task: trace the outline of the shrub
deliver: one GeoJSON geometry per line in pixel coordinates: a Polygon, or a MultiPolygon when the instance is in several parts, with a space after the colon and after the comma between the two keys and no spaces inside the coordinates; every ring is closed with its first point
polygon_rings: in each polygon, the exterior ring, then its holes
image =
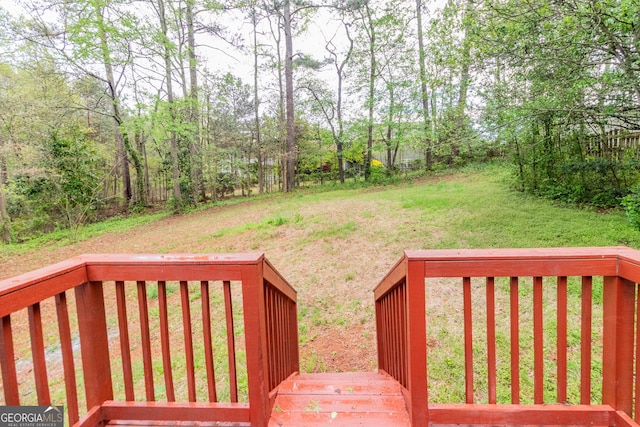
{"type": "Polygon", "coordinates": [[[640,185],[636,185],[638,186],[633,187],[631,191],[628,195],[623,198],[621,203],[625,210],[628,218],[631,224],[640,231],[640,185]]]}

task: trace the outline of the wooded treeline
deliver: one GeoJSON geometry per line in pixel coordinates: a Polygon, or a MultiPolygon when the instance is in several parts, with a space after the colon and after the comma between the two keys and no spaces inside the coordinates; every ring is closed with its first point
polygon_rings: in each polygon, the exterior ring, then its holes
{"type": "Polygon", "coordinates": [[[215,1],[204,0],[17,0],[19,8],[0,10],[0,28],[3,50],[0,71],[0,234],[6,243],[60,227],[75,227],[92,219],[166,202],[176,211],[231,193],[289,191],[308,180],[383,179],[401,170],[442,168],[501,155],[513,159],[517,188],[546,196],[607,207],[616,206],[639,182],[637,141],[625,135],[640,129],[638,110],[640,98],[640,6],[635,1],[457,0],[435,2],[392,0],[340,0],[330,3],[266,0],[215,1]]]}

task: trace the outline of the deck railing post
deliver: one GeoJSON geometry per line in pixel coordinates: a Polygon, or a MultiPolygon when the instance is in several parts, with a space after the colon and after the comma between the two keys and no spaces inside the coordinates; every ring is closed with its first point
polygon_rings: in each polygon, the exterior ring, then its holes
{"type": "Polygon", "coordinates": [[[413,425],[418,426],[428,425],[428,410],[427,405],[428,401],[427,388],[427,362],[425,304],[425,261],[411,260],[405,256],[407,279],[407,330],[408,388],[410,400],[409,414],[413,425]]]}
{"type": "Polygon", "coordinates": [[[110,366],[109,347],[102,282],[88,282],[75,288],[75,294],[78,317],[78,326],[80,339],[83,371],[87,406],[90,410],[94,406],[101,405],[104,401],[113,399],[113,391],[110,366]]]}
{"type": "Polygon", "coordinates": [[[604,278],[603,307],[603,372],[602,403],[610,405],[615,409],[631,415],[632,405],[633,375],[634,324],[635,283],[617,276],[604,278]]]}
{"type": "Polygon", "coordinates": [[[266,338],[265,301],[264,291],[263,260],[261,259],[256,265],[244,267],[242,273],[242,289],[246,347],[248,386],[251,425],[260,427],[266,426],[269,418],[270,406],[268,379],[269,372],[268,359],[268,352],[266,338]]]}

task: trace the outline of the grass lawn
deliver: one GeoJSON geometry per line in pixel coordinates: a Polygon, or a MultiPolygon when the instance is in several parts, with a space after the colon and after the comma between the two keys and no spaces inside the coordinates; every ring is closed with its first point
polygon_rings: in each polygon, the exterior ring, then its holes
{"type": "MultiPolygon", "coordinates": [[[[63,235],[20,245],[0,246],[0,276],[4,278],[85,253],[191,253],[262,252],[298,291],[298,300],[301,370],[308,372],[372,370],[376,368],[375,324],[372,289],[406,249],[449,248],[598,246],[623,245],[640,248],[640,233],[629,226],[623,213],[616,211],[604,213],[563,207],[510,190],[507,172],[504,166],[485,166],[392,186],[348,189],[322,187],[215,206],[179,216],[160,215],[92,225],[82,229],[76,242],[63,235]]],[[[455,337],[460,326],[455,305],[461,305],[462,293],[460,284],[441,282],[430,291],[429,299],[439,303],[429,307],[430,381],[435,388],[431,395],[432,400],[458,402],[465,387],[457,375],[462,346],[455,337]]],[[[502,337],[499,330],[499,365],[508,363],[508,335],[502,337]]],[[[478,355],[477,378],[481,385],[485,369],[478,355]]],[[[528,288],[522,285],[522,305],[527,306],[528,288]]],[[[474,284],[474,295],[481,295],[483,284],[474,284]]],[[[482,316],[482,299],[478,296],[477,316],[482,316]]],[[[526,351],[530,338],[523,334],[522,348],[526,351]]],[[[509,378],[499,378],[499,386],[508,387],[509,378]]],[[[482,347],[482,334],[479,330],[478,352],[482,347]]],[[[505,296],[498,294],[498,311],[505,296]]],[[[545,316],[552,317],[553,307],[549,306],[545,316]]],[[[579,288],[570,297],[579,298],[579,288]]],[[[548,327],[551,335],[554,324],[550,321],[548,327]]],[[[479,391],[478,401],[487,398],[479,391]]],[[[523,383],[529,374],[522,372],[523,383]]],[[[498,291],[507,287],[498,283],[498,291]]],[[[524,383],[523,393],[530,392],[524,383]]]]}

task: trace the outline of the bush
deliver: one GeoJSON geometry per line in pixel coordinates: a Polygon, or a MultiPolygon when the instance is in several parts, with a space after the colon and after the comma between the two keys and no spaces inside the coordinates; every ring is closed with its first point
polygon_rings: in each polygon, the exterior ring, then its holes
{"type": "Polygon", "coordinates": [[[636,229],[640,230],[640,186],[635,186],[628,195],[623,198],[621,202],[622,205],[625,209],[629,221],[636,229]]]}

